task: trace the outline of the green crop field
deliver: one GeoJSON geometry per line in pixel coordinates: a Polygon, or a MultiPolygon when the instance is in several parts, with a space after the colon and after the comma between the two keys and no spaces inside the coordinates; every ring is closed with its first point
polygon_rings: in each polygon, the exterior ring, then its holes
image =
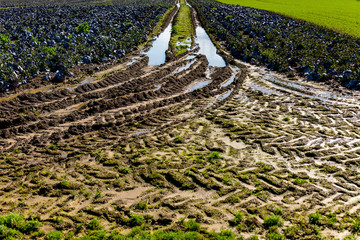
{"type": "Polygon", "coordinates": [[[221,3],[234,4],[267,10],[283,14],[292,17],[305,20],[311,22],[346,33],[360,37],[360,0],[220,0],[221,3]]]}

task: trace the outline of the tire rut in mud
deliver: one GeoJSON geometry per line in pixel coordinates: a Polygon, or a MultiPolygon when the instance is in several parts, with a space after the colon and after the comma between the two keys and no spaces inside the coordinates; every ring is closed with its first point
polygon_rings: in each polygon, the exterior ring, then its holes
{"type": "MultiPolygon", "coordinates": [[[[135,121],[142,121],[152,114],[154,118],[159,118],[158,114],[152,113],[157,109],[171,113],[171,106],[185,103],[190,104],[196,101],[206,101],[235,87],[239,87],[241,82],[240,77],[230,85],[225,88],[220,87],[221,83],[235,74],[229,67],[221,68],[209,68],[206,56],[199,55],[193,60],[185,60],[185,57],[167,63],[159,67],[147,66],[148,59],[145,55],[133,63],[123,63],[124,67],[121,71],[112,74],[100,80],[77,86],[52,90],[47,92],[29,93],[19,95],[14,100],[0,102],[0,134],[2,147],[5,151],[17,148],[30,150],[35,146],[42,146],[57,142],[72,135],[83,134],[123,125],[131,119],[135,121]],[[188,88],[195,83],[211,79],[211,83],[201,88],[190,92],[188,88]],[[188,69],[184,69],[184,65],[189,65],[188,69]]],[[[176,120],[176,115],[167,121],[171,122],[176,120]]],[[[192,111],[198,112],[202,111],[201,107],[192,111]]],[[[123,138],[131,133],[122,133],[123,138]]],[[[165,124],[154,124],[159,127],[165,124]]]]}

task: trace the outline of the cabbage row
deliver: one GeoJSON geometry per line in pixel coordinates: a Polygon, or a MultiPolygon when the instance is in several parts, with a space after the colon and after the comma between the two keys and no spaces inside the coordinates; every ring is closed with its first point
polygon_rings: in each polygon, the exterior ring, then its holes
{"type": "Polygon", "coordinates": [[[0,8],[24,7],[27,6],[41,6],[48,5],[46,6],[53,5],[51,6],[58,5],[82,5],[80,6],[89,5],[131,5],[136,6],[143,5],[141,6],[150,5],[171,5],[174,1],[164,0],[0,0],[0,8]]]}
{"type": "Polygon", "coordinates": [[[62,78],[69,73],[69,69],[80,63],[97,63],[108,62],[122,57],[127,53],[132,51],[140,44],[146,41],[148,35],[168,8],[173,3],[168,0],[163,0],[164,4],[132,5],[78,6],[42,6],[4,9],[0,10],[0,90],[14,87],[29,80],[40,73],[57,72],[56,77],[62,78]]]}
{"type": "Polygon", "coordinates": [[[310,80],[326,81],[332,79],[339,81],[343,85],[349,88],[359,88],[360,74],[360,39],[343,34],[299,20],[294,19],[270,12],[251,8],[233,5],[228,5],[213,1],[207,0],[191,0],[190,3],[197,9],[200,19],[208,32],[228,50],[235,57],[244,61],[267,66],[269,69],[294,75],[304,76],[310,80]]]}

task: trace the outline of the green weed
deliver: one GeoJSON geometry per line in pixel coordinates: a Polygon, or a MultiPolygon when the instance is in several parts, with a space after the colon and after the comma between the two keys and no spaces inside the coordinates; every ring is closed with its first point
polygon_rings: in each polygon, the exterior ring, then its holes
{"type": "Polygon", "coordinates": [[[271,215],[273,216],[269,216],[264,219],[264,226],[265,228],[269,228],[273,226],[279,226],[281,225],[283,220],[282,220],[281,216],[277,215],[271,215]]]}
{"type": "Polygon", "coordinates": [[[313,213],[309,214],[309,221],[311,224],[318,225],[320,220],[320,214],[318,213],[313,213]]]}
{"type": "Polygon", "coordinates": [[[136,214],[131,214],[129,220],[129,226],[133,227],[135,226],[139,226],[143,224],[144,224],[144,217],[140,215],[136,214]]]}
{"type": "Polygon", "coordinates": [[[61,240],[63,238],[64,234],[62,232],[58,231],[51,231],[46,235],[45,240],[61,240]]]}
{"type": "Polygon", "coordinates": [[[90,32],[89,28],[89,24],[86,22],[79,24],[77,28],[75,29],[77,29],[77,33],[84,33],[89,34],[90,32]]]}

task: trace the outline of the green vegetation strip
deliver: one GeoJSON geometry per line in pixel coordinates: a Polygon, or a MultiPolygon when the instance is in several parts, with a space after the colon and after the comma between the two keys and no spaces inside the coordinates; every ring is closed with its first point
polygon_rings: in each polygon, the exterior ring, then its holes
{"type": "Polygon", "coordinates": [[[335,29],[341,32],[356,36],[360,36],[360,1],[352,0],[331,1],[323,0],[319,0],[315,1],[311,0],[304,0],[300,1],[296,0],[265,0],[267,1],[259,0],[218,0],[221,2],[229,4],[233,4],[250,7],[276,12],[295,18],[302,19],[328,28],[335,29]]]}
{"type": "Polygon", "coordinates": [[[172,7],[168,9],[163,16],[159,15],[158,17],[159,21],[157,25],[155,27],[153,31],[149,36],[148,39],[151,40],[156,36],[160,34],[162,30],[163,27],[165,27],[166,21],[170,16],[173,11],[174,11],[175,7],[172,7]]]}
{"type": "Polygon", "coordinates": [[[65,239],[84,240],[129,240],[134,239],[138,240],[142,239],[147,240],[167,239],[171,240],[194,239],[211,239],[215,240],[219,239],[235,240],[236,238],[234,233],[229,230],[223,230],[219,233],[211,232],[207,232],[200,228],[200,224],[191,219],[187,221],[183,219],[178,223],[177,230],[172,230],[166,231],[160,230],[152,232],[146,231],[146,225],[144,225],[144,218],[141,216],[133,213],[129,219],[129,225],[133,226],[132,230],[129,234],[125,235],[120,234],[116,231],[110,231],[104,230],[104,228],[98,220],[94,218],[89,223],[79,223],[74,231],[58,231],[54,230],[46,233],[40,228],[44,225],[37,219],[25,219],[24,216],[16,213],[9,213],[1,217],[0,218],[0,239],[6,239],[10,240],[21,239],[34,239],[57,240],[65,239]]]}
{"type": "Polygon", "coordinates": [[[181,0],[180,3],[180,8],[178,13],[175,19],[174,24],[172,28],[172,33],[170,42],[170,46],[172,50],[175,55],[176,56],[183,53],[187,51],[187,49],[191,46],[193,33],[193,28],[191,16],[191,12],[190,7],[186,5],[185,0],[181,0]]]}

